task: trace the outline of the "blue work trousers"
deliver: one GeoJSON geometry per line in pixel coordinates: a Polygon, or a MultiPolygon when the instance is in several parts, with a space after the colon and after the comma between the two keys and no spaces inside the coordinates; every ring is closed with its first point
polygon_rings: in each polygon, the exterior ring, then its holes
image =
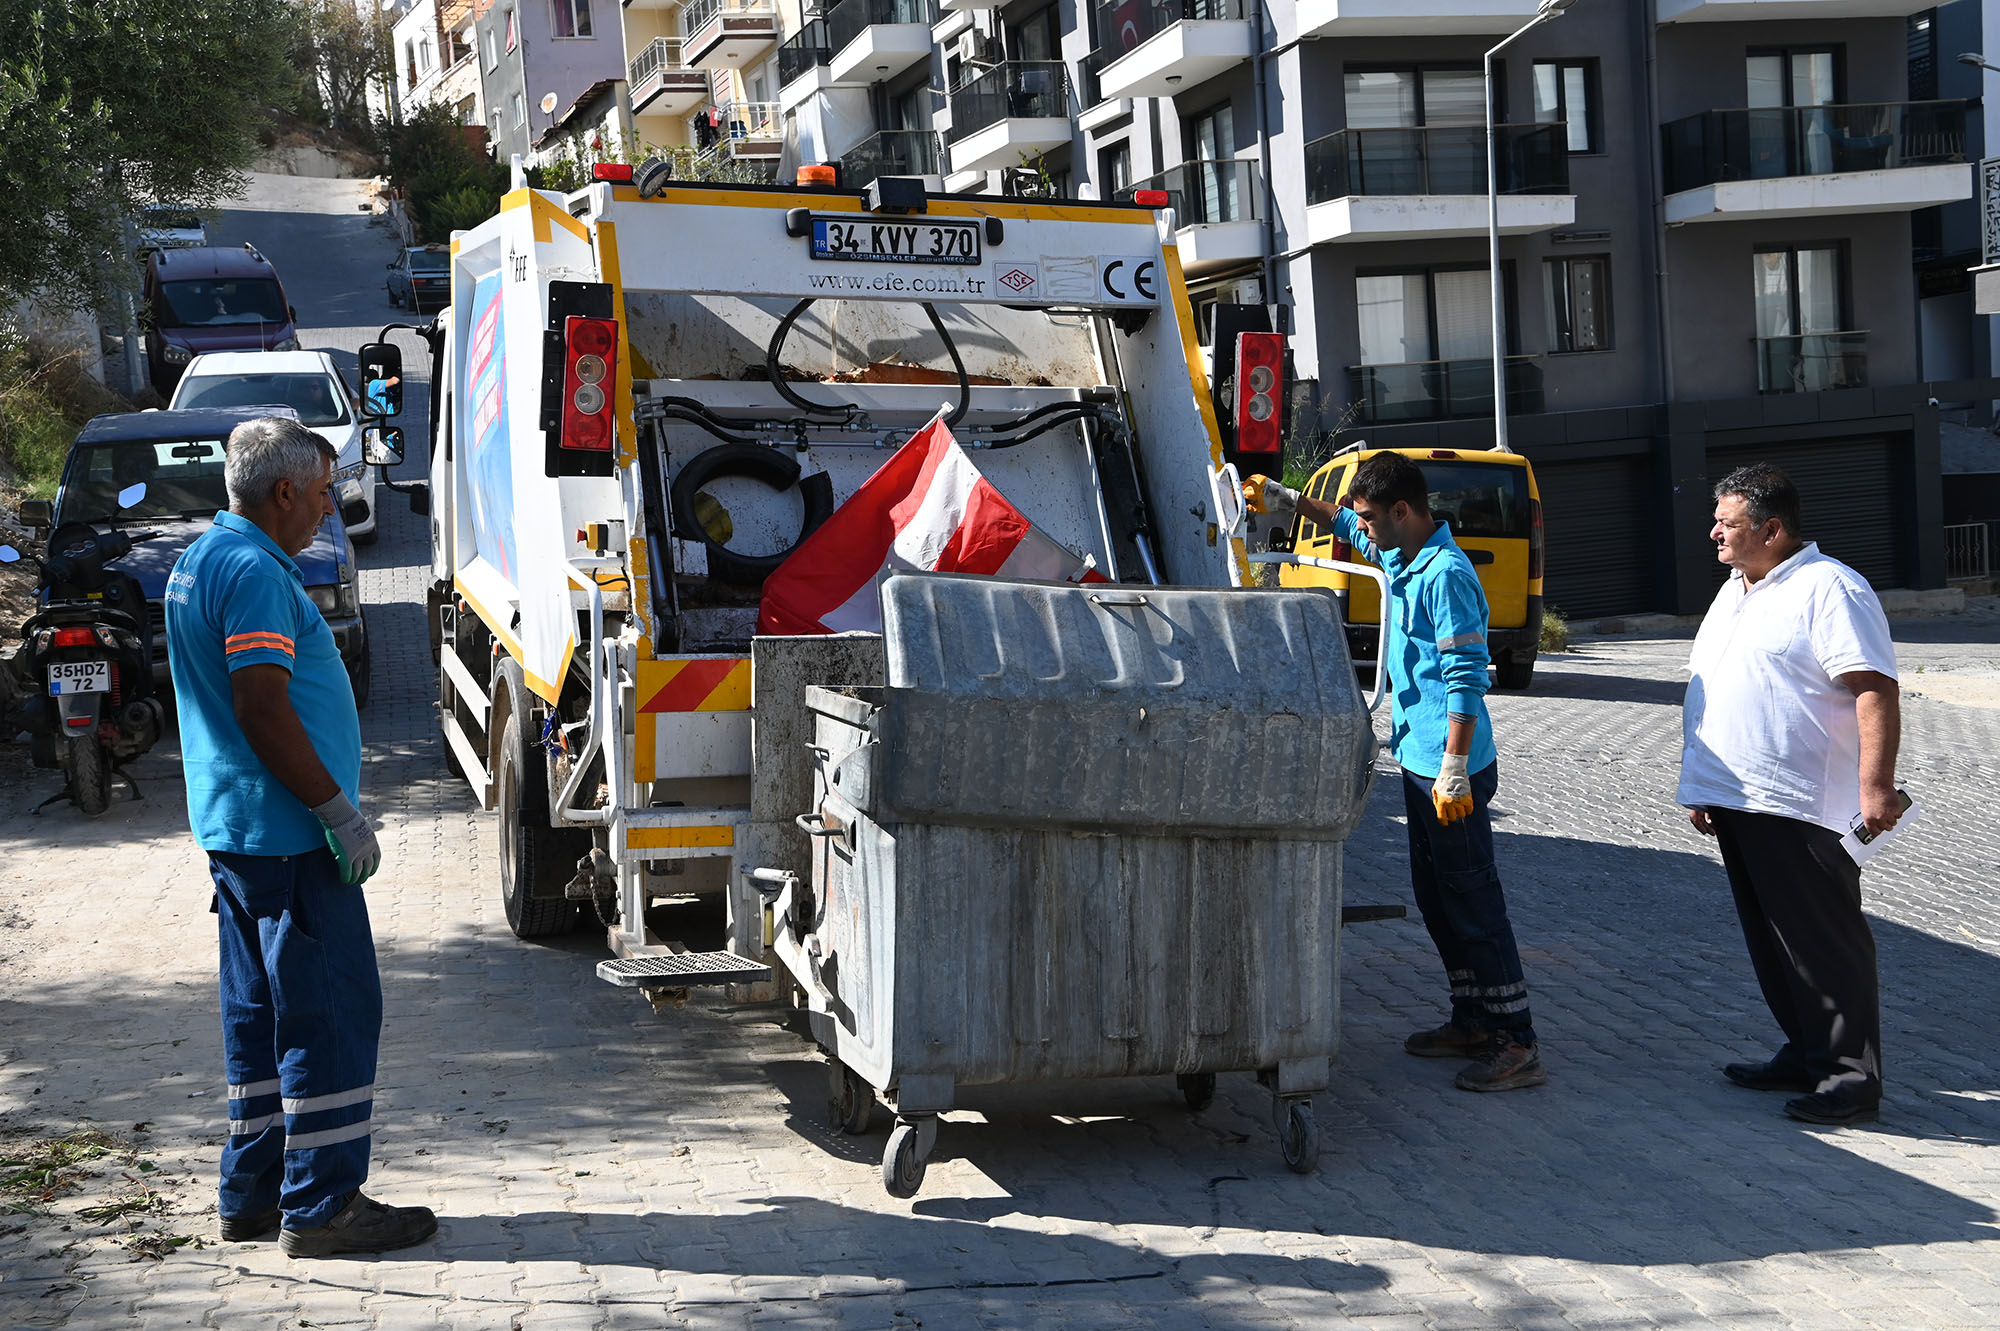
{"type": "Polygon", "coordinates": [[[340,1211],[368,1174],[373,1093],[382,1013],[382,996],[370,924],[361,887],[342,884],[331,851],[279,857],[210,852],[220,939],[220,1000],[228,1090],[229,1136],[222,1155],[219,1209],[224,1216],[251,1217],[279,1206],[285,1228],[304,1229],[324,1224],[340,1211]]]}
{"type": "Polygon", "coordinates": [[[1471,1031],[1504,1031],[1526,1046],[1535,1042],[1523,972],[1495,862],[1489,804],[1497,788],[1498,762],[1470,775],[1475,812],[1446,826],[1437,819],[1430,780],[1404,770],[1403,783],[1414,897],[1447,972],[1453,1024],[1471,1031]]]}

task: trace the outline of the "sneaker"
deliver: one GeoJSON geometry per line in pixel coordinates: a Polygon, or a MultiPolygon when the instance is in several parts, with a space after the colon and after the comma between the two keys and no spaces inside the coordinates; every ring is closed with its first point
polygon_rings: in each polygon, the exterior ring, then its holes
{"type": "Polygon", "coordinates": [[[1406,1052],[1414,1056],[1428,1058],[1471,1057],[1489,1043],[1490,1037],[1487,1032],[1472,1030],[1448,1022],[1433,1029],[1416,1032],[1407,1038],[1404,1045],[1406,1052]]]}
{"type": "Polygon", "coordinates": [[[1731,1063],[1723,1066],[1722,1071],[1726,1078],[1735,1084],[1750,1089],[1764,1091],[1788,1091],[1796,1093],[1814,1092],[1819,1080],[1804,1072],[1780,1066],[1774,1061],[1763,1063],[1731,1063]]]}
{"type": "Polygon", "coordinates": [[[1496,1034],[1482,1051],[1478,1052],[1472,1065],[1459,1073],[1456,1079],[1457,1087],[1468,1091],[1487,1092],[1504,1091],[1546,1084],[1547,1074],[1539,1058],[1538,1046],[1520,1044],[1504,1034],[1496,1034]]]}
{"type": "Polygon", "coordinates": [[[324,1225],[306,1229],[283,1228],[280,1241],[284,1254],[294,1257],[315,1257],[354,1253],[384,1252],[412,1246],[429,1239],[437,1230],[435,1213],[424,1207],[392,1207],[369,1198],[357,1190],[346,1207],[324,1225]]]}
{"type": "Polygon", "coordinates": [[[222,1216],[220,1222],[220,1235],[223,1242],[238,1242],[255,1240],[268,1234],[279,1227],[281,1219],[281,1211],[274,1207],[265,1212],[242,1216],[222,1216]]]}
{"type": "Polygon", "coordinates": [[[1879,1119],[1879,1106],[1854,1102],[1832,1094],[1816,1092],[1785,1102],[1785,1112],[1792,1118],[1811,1123],[1833,1126],[1844,1126],[1875,1122],[1879,1119]]]}

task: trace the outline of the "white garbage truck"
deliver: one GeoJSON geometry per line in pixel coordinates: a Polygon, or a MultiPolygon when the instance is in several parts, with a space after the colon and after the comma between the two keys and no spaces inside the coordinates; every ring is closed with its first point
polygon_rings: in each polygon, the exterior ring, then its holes
{"type": "MultiPolygon", "coordinates": [[[[853,1012],[856,970],[837,983],[823,938],[825,857],[856,849],[830,807],[868,797],[836,784],[808,692],[895,686],[883,633],[759,634],[764,582],[910,438],[940,416],[986,483],[1093,573],[1083,608],[1113,637],[1152,587],[1219,589],[1218,597],[1295,599],[1312,620],[1313,594],[1242,590],[1247,558],[1169,210],[1139,205],[927,194],[920,179],[883,178],[865,190],[690,184],[642,166],[566,195],[516,187],[494,217],[451,241],[451,299],[430,329],[430,622],[446,760],[500,824],[501,895],[510,927],[523,938],[602,927],[612,954],[598,974],[658,998],[704,984],[799,1003],[834,1056],[833,1114],[858,1131],[877,1092],[898,1098],[889,1062],[864,1079],[839,1061],[840,1012],[853,1012]]],[[[1310,771],[1248,803],[1266,811],[1296,794],[1342,838],[1365,795],[1373,745],[1339,635],[1265,606],[1260,621],[1280,641],[1218,643],[1207,659],[1252,650],[1278,664],[1308,654],[1312,706],[1343,714],[1342,745],[1301,748],[1300,760],[1331,765],[1334,800],[1315,799],[1310,771]]],[[[1303,1051],[1238,1050],[1293,1109],[1325,1080],[1334,1003],[1332,964],[1297,1007],[1303,1051]]],[[[883,1166],[892,1191],[910,1192],[953,1082],[932,1060],[883,1166]]],[[[1156,689],[1190,670],[1185,638],[1217,610],[1140,634],[1156,689]]],[[[1296,922],[1319,958],[1338,929],[1338,869],[1296,922]]],[[[1110,1070],[1180,1072],[1193,1102],[1214,1061],[1170,1051],[1110,1070]]],[[[386,340],[363,349],[362,378],[393,399],[402,357],[386,340]]],[[[1205,791],[1222,790],[1231,744],[1182,740],[1171,761],[1209,763],[1205,791]]],[[[1033,611],[1021,600],[971,635],[1002,655],[1028,638],[1005,623],[1033,611]]],[[[400,453],[378,420],[370,444],[378,462],[400,453]]],[[[1259,666],[1257,705],[1274,706],[1270,671],[1259,666]]],[[[1156,799],[1140,821],[1174,821],[1156,799]]],[[[1244,835],[1278,835],[1282,816],[1244,835]]],[[[1036,734],[1052,735],[1044,696],[1036,734]]]]}

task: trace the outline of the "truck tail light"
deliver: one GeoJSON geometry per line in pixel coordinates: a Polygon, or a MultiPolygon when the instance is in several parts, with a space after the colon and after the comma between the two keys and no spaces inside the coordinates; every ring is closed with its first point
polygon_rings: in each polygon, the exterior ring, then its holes
{"type": "Polygon", "coordinates": [[[1236,410],[1236,450],[1241,453],[1279,454],[1283,445],[1284,337],[1277,333],[1245,332],[1238,335],[1235,378],[1236,410]]]}
{"type": "Polygon", "coordinates": [[[599,162],[592,167],[593,181],[630,184],[633,180],[634,167],[629,164],[599,162]]]}
{"type": "Polygon", "coordinates": [[[613,446],[611,391],[615,383],[617,328],[615,321],[571,315],[566,319],[564,333],[564,367],[560,447],[566,450],[609,453],[613,446]]]}
{"type": "Polygon", "coordinates": [[[1542,506],[1538,498],[1529,501],[1529,516],[1530,520],[1528,576],[1531,580],[1543,578],[1544,548],[1544,528],[1542,506]]]}

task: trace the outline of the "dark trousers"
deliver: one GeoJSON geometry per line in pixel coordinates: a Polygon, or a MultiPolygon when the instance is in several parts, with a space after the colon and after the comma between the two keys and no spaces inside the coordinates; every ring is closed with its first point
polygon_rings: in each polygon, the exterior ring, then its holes
{"type": "Polygon", "coordinates": [[[1881,1099],[1880,1016],[1875,944],[1861,905],[1860,869],[1841,848],[1838,834],[1819,826],[1776,815],[1713,808],[1708,811],[1719,842],[1753,967],[1765,999],[1787,1041],[1773,1062],[1818,1079],[1820,1091],[1871,1107],[1881,1099]]]}
{"type": "Polygon", "coordinates": [[[278,857],[210,852],[219,921],[221,1014],[228,1086],[229,1136],[222,1155],[219,1209],[224,1216],[250,1217],[281,1206],[284,1227],[303,1230],[329,1221],[364,1182],[368,1172],[373,1089],[383,1002],[370,925],[361,887],[342,884],[331,851],[320,849],[301,855],[278,857]]]}
{"type": "Polygon", "coordinates": [[[1433,782],[1405,770],[1403,777],[1413,890],[1417,905],[1446,970],[1451,996],[1452,1023],[1466,1030],[1506,1032],[1523,1045],[1535,1044],[1525,981],[1495,862],[1489,804],[1497,788],[1497,761],[1471,776],[1475,812],[1446,826],[1439,823],[1432,799],[1433,782]]]}

